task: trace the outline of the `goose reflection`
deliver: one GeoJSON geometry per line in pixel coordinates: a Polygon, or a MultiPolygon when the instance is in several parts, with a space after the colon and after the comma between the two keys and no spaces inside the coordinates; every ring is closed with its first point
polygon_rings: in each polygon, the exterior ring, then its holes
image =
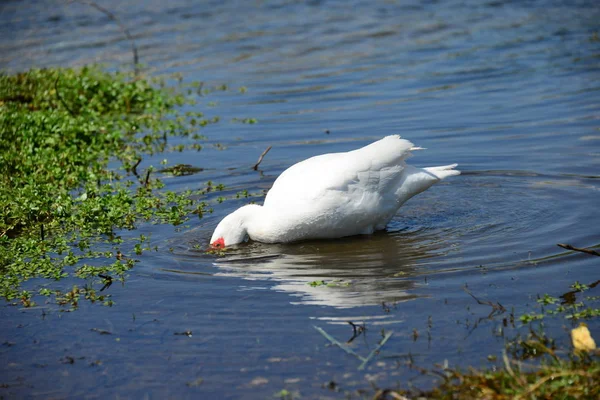
{"type": "Polygon", "coordinates": [[[425,231],[401,232],[382,232],[367,236],[358,236],[336,240],[267,245],[255,242],[240,246],[213,263],[218,269],[217,276],[230,276],[250,280],[271,281],[276,283],[272,289],[288,293],[296,298],[292,303],[330,306],[338,308],[347,308],[405,301],[418,296],[410,291],[417,285],[411,278],[419,275],[427,261],[444,253],[448,245],[440,231],[434,233],[425,231]]]}

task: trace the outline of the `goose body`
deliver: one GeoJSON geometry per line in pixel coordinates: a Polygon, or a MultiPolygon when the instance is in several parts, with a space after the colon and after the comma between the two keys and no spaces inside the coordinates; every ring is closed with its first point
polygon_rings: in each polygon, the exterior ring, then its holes
{"type": "Polygon", "coordinates": [[[446,177],[461,174],[455,168],[457,164],[437,167],[419,168],[405,164],[412,151],[421,149],[397,135],[392,135],[353,151],[320,155],[300,162],[290,167],[279,176],[266,196],[263,206],[255,205],[244,206],[224,218],[215,229],[210,242],[212,247],[219,248],[240,243],[248,237],[253,240],[267,243],[290,242],[307,239],[324,239],[371,233],[383,229],[405,202],[446,177]]]}

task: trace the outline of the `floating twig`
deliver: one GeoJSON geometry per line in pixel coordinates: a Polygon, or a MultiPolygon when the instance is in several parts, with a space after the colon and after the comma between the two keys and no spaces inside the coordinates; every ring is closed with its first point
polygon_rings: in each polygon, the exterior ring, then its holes
{"type": "Polygon", "coordinates": [[[60,359],[63,364],[74,364],[76,359],[70,356],[66,356],[60,359]]]}
{"type": "Polygon", "coordinates": [[[367,357],[359,367],[358,370],[363,370],[373,357],[373,356],[379,352],[379,351],[385,344],[393,334],[392,330],[391,332],[390,330],[384,337],[377,347],[371,351],[369,355],[367,357]]]}
{"type": "Polygon", "coordinates": [[[112,332],[105,330],[104,330],[97,328],[91,328],[90,331],[96,332],[102,335],[111,335],[112,333],[112,332]]]}
{"type": "Polygon", "coordinates": [[[567,244],[562,244],[560,243],[556,245],[558,246],[565,249],[570,250],[581,252],[592,255],[599,256],[600,256],[600,252],[586,248],[580,248],[567,244]]]}
{"type": "Polygon", "coordinates": [[[144,187],[147,188],[149,183],[150,173],[151,175],[151,171],[152,170],[148,169],[146,175],[144,183],[144,187]]]}
{"type": "Polygon", "coordinates": [[[408,358],[410,362],[410,359],[414,356],[412,355],[416,355],[419,356],[423,354],[416,353],[418,354],[406,353],[380,353],[380,358],[387,359],[404,358],[408,358]]]}
{"type": "Polygon", "coordinates": [[[349,354],[352,355],[362,361],[362,364],[357,368],[362,371],[366,366],[385,344],[393,334],[392,330],[386,334],[376,348],[372,350],[366,358],[361,356],[355,352],[350,348],[337,340],[326,332],[321,328],[313,325],[314,328],[333,344],[337,346],[349,354]]]}
{"type": "Polygon", "coordinates": [[[137,177],[139,176],[137,172],[137,167],[138,167],[142,160],[141,156],[131,168],[132,173],[137,177]]]}
{"type": "Polygon", "coordinates": [[[134,40],[132,36],[126,26],[121,22],[117,16],[107,9],[90,0],[70,0],[67,2],[76,2],[87,5],[105,14],[118,25],[121,30],[128,40],[130,41],[133,55],[134,71],[135,75],[137,76],[139,72],[138,68],[139,60],[138,55],[138,51],[134,40]]]}
{"type": "Polygon", "coordinates": [[[261,154],[257,162],[253,167],[253,170],[257,170],[265,155],[269,152],[272,147],[273,146],[268,146],[265,151],[261,154]]]}
{"type": "MultiPolygon", "coordinates": [[[[573,305],[576,303],[576,295],[582,292],[580,291],[582,290],[573,290],[559,296],[561,297],[560,298],[564,300],[560,303],[562,304],[566,304],[573,305]]],[[[591,289],[594,288],[600,284],[600,280],[596,280],[596,281],[587,285],[586,286],[591,289]]]]}
{"type": "Polygon", "coordinates": [[[359,336],[364,332],[366,331],[366,328],[363,322],[363,325],[357,325],[350,321],[346,322],[351,325],[353,329],[353,335],[346,343],[348,344],[352,342],[355,338],[359,336]]]}
{"type": "Polygon", "coordinates": [[[498,302],[494,303],[490,301],[483,301],[479,299],[468,290],[466,286],[464,286],[463,289],[466,293],[470,295],[472,298],[476,300],[478,304],[491,306],[493,310],[492,311],[488,317],[489,319],[497,313],[500,314],[505,312],[506,311],[505,307],[498,302]]]}
{"type": "Polygon", "coordinates": [[[356,357],[362,360],[364,360],[364,358],[345,345],[338,341],[334,338],[331,336],[321,328],[316,326],[312,326],[320,333],[333,344],[339,347],[347,353],[356,357]]]}
{"type": "Polygon", "coordinates": [[[100,292],[104,291],[104,290],[109,288],[112,284],[113,283],[113,279],[110,275],[106,275],[100,274],[97,276],[101,278],[104,280],[104,284],[102,288],[101,287],[100,292]]]}

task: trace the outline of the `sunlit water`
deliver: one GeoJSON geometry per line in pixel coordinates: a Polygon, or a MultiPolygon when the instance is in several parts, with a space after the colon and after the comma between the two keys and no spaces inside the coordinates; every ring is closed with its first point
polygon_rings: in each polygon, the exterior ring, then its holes
{"type": "MultiPolygon", "coordinates": [[[[344,391],[369,388],[369,379],[381,387],[414,384],[426,387],[436,380],[405,368],[406,353],[424,368],[447,360],[451,366],[486,365],[487,354],[498,354],[503,347],[502,317],[487,319],[491,307],[477,304],[462,288],[466,284],[476,296],[499,302],[517,315],[531,310],[538,294],[562,295],[577,280],[588,285],[599,279],[597,258],[562,250],[556,242],[585,247],[599,244],[600,136],[600,9],[594,1],[483,2],[477,1],[308,1],[242,1],[196,2],[175,0],[134,3],[111,1],[101,2],[132,31],[143,63],[154,74],[181,72],[185,81],[202,80],[208,85],[226,83],[232,90],[200,99],[199,109],[224,121],[203,131],[209,138],[204,151],[162,154],[144,161],[139,168],[156,165],[164,158],[205,169],[195,175],[163,179],[170,190],[199,189],[209,180],[226,185],[225,191],[208,195],[215,212],[182,228],[143,226],[158,251],[144,253],[124,284],[109,288],[116,305],[110,308],[82,303],[77,313],[62,313],[51,307],[26,310],[7,305],[1,308],[0,398],[148,397],[269,398],[283,389],[311,398],[320,396],[343,397],[344,391]],[[413,156],[410,163],[426,167],[457,162],[464,174],[447,180],[408,202],[384,231],[374,235],[285,245],[244,244],[221,258],[201,252],[220,218],[249,201],[258,201],[285,167],[313,155],[356,148],[395,132],[428,149],[413,156]],[[331,345],[312,325],[345,342],[353,335],[347,321],[366,324],[367,334],[352,341],[353,350],[365,357],[376,345],[383,329],[395,333],[365,371],[357,371],[360,361],[331,345]],[[256,172],[250,168],[268,145],[274,146],[256,172]],[[258,118],[257,125],[229,122],[234,118],[258,118]],[[336,381],[339,393],[326,388],[329,381],[336,381]],[[244,189],[255,196],[234,199],[244,189]],[[242,95],[235,90],[243,85],[249,89],[242,95]],[[218,205],[218,196],[233,198],[218,205]]],[[[0,6],[0,68],[16,72],[30,67],[82,65],[93,61],[130,68],[130,44],[107,16],[90,7],[59,2],[4,2],[0,6]]],[[[563,320],[549,321],[550,329],[567,343],[563,320]]],[[[600,325],[592,320],[590,329],[600,335],[600,325]]]]}

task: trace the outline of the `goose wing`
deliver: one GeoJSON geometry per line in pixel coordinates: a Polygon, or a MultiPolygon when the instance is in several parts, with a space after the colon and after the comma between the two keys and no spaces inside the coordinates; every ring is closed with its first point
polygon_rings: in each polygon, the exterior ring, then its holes
{"type": "Polygon", "coordinates": [[[416,149],[410,141],[401,138],[397,135],[392,135],[359,149],[343,153],[332,153],[313,157],[293,165],[280,175],[267,195],[264,203],[265,207],[284,208],[288,209],[299,207],[327,208],[334,206],[336,202],[361,202],[367,198],[379,197],[384,196],[389,192],[395,190],[395,186],[405,166],[404,160],[410,156],[410,149],[416,149]]]}

